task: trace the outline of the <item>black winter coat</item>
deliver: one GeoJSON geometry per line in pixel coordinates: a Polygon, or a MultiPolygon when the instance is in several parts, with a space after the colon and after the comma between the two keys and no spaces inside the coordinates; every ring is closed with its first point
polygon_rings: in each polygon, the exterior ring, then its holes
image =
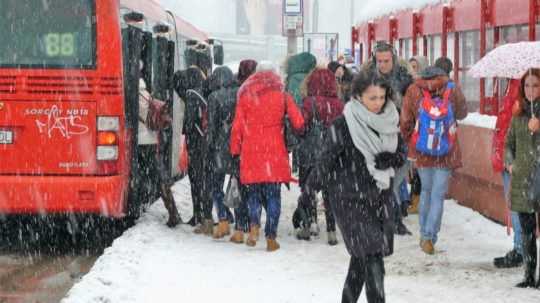
{"type": "Polygon", "coordinates": [[[220,67],[214,71],[209,80],[210,88],[212,91],[208,99],[208,130],[207,137],[209,149],[209,154],[213,172],[232,173],[232,157],[229,150],[229,146],[232,124],[234,117],[237,100],[237,96],[238,87],[235,85],[233,72],[228,67],[220,67]]]}
{"type": "MultiPolygon", "coordinates": [[[[364,258],[368,255],[381,253],[386,256],[393,254],[393,208],[394,198],[391,188],[381,191],[377,187],[376,182],[368,171],[363,154],[354,145],[345,119],[342,115],[336,120],[325,134],[322,159],[317,166],[317,172],[308,178],[308,186],[317,187],[316,183],[322,182],[328,190],[330,207],[336,217],[336,221],[342,233],[348,251],[353,257],[364,258]]],[[[400,138],[397,151],[393,156],[393,167],[397,168],[403,165],[406,156],[403,143],[400,138]]]]}
{"type": "Polygon", "coordinates": [[[185,104],[186,102],[183,130],[183,132],[186,136],[186,141],[188,149],[188,154],[190,158],[205,156],[206,151],[206,128],[203,122],[207,109],[207,101],[199,97],[194,91],[202,96],[203,94],[204,79],[199,69],[197,68],[191,67],[186,70],[186,82],[185,104]]]}

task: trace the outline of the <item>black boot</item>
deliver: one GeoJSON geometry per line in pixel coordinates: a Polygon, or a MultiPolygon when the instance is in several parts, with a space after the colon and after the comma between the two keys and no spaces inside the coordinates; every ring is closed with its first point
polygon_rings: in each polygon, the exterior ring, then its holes
{"type": "Polygon", "coordinates": [[[394,234],[401,235],[412,235],[412,234],[405,225],[402,221],[402,215],[401,208],[399,205],[395,205],[394,208],[394,234]]]}
{"type": "Polygon", "coordinates": [[[522,232],[522,239],[524,255],[523,257],[525,266],[525,271],[524,280],[516,285],[516,287],[521,288],[529,288],[536,287],[535,280],[535,274],[537,263],[537,256],[536,239],[533,231],[532,233],[528,233],[522,232]]]}
{"type": "Polygon", "coordinates": [[[500,268],[509,268],[518,267],[522,265],[523,263],[523,256],[519,253],[518,253],[516,249],[514,249],[510,251],[505,255],[506,256],[494,258],[493,262],[495,267],[500,268]]]}

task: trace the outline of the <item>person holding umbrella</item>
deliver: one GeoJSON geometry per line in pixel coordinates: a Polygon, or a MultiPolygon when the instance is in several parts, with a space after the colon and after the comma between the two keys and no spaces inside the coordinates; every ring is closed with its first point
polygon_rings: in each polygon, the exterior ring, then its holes
{"type": "Polygon", "coordinates": [[[520,94],[519,102],[513,107],[513,116],[509,132],[506,139],[505,148],[505,165],[512,176],[510,193],[511,205],[511,210],[518,213],[521,226],[521,236],[523,248],[523,256],[525,267],[524,280],[516,285],[520,288],[539,287],[540,283],[535,280],[535,273],[538,266],[537,257],[537,247],[535,231],[537,226],[538,205],[536,205],[527,198],[527,194],[530,183],[529,177],[535,166],[530,164],[537,162],[540,155],[540,69],[534,68],[528,70],[521,79],[520,94]]]}

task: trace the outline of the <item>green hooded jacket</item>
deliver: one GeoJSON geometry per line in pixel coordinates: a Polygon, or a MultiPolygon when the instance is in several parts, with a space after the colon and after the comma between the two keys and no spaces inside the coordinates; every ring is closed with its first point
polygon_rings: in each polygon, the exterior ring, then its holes
{"type": "MultiPolygon", "coordinates": [[[[511,126],[506,138],[505,149],[505,161],[507,166],[512,165],[512,173],[510,197],[511,201],[511,210],[516,212],[525,213],[533,213],[540,210],[535,210],[532,204],[528,200],[526,196],[528,188],[528,178],[531,173],[534,166],[534,162],[540,157],[540,133],[531,134],[528,128],[528,124],[530,117],[530,109],[523,111],[526,113],[519,116],[513,116],[511,126]]],[[[538,106],[539,110],[535,110],[536,114],[540,114],[540,106],[538,106]]]]}
{"type": "Polygon", "coordinates": [[[287,70],[286,91],[292,95],[296,103],[301,109],[302,103],[301,87],[305,78],[316,66],[316,60],[315,56],[308,52],[304,52],[290,57],[287,63],[287,70]]]}

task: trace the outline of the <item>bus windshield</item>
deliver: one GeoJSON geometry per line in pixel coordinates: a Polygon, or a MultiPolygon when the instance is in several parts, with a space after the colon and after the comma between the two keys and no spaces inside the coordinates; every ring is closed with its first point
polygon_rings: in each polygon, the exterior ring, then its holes
{"type": "Polygon", "coordinates": [[[91,69],[95,68],[96,60],[95,0],[2,0],[2,7],[0,14],[0,67],[29,68],[70,68],[91,69]]]}

